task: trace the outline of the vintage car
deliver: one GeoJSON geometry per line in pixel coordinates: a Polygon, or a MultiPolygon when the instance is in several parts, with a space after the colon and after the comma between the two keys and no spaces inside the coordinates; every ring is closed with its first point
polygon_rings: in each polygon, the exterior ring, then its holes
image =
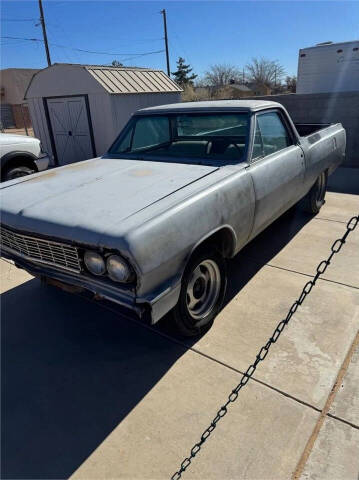
{"type": "Polygon", "coordinates": [[[220,309],[224,298],[227,280],[226,262],[280,215],[300,201],[310,213],[316,214],[323,205],[328,176],[344,159],[347,136],[341,124],[326,125],[294,124],[283,106],[273,101],[224,101],[182,103],[143,109],[134,114],[107,153],[103,156],[3,183],[1,187],[2,256],[13,260],[18,267],[60,286],[93,293],[94,297],[108,299],[136,312],[145,320],[154,323],[170,311],[177,330],[185,336],[197,335],[209,327],[220,309]]]}

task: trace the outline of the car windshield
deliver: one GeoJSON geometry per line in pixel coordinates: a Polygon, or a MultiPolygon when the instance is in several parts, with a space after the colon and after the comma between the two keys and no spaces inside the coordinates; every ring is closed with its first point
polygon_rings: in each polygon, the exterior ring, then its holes
{"type": "Polygon", "coordinates": [[[195,163],[216,160],[222,162],[238,162],[242,160],[245,152],[248,134],[248,115],[244,113],[212,113],[208,114],[186,113],[187,114],[149,115],[135,115],[108,152],[113,155],[122,155],[128,158],[153,159],[176,159],[180,158],[193,159],[195,163]]]}

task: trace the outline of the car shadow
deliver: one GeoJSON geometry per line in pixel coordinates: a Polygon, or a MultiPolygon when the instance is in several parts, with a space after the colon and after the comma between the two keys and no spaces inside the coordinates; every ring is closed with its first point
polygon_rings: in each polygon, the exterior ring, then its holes
{"type": "MultiPolygon", "coordinates": [[[[166,336],[174,337],[168,315],[151,330],[125,317],[112,305],[110,310],[98,304],[51,287],[43,287],[35,278],[1,295],[2,331],[2,479],[60,479],[69,477],[145,396],[197,339],[169,341],[166,336]]],[[[229,262],[229,280],[225,304],[229,302],[265,264],[269,262],[305,225],[312,217],[290,211],[277,220],[229,262]]]]}
{"type": "Polygon", "coordinates": [[[145,396],[185,352],[187,348],[169,341],[161,336],[94,303],[51,287],[43,287],[38,280],[33,279],[5,293],[1,296],[2,344],[2,478],[20,479],[57,479],[68,478],[145,396]]]}
{"type": "Polygon", "coordinates": [[[313,215],[305,214],[298,209],[292,208],[275,221],[240,251],[233,259],[228,262],[228,272],[229,274],[227,292],[224,305],[230,302],[259,270],[271,261],[300,231],[307,223],[313,219],[313,215]]]}

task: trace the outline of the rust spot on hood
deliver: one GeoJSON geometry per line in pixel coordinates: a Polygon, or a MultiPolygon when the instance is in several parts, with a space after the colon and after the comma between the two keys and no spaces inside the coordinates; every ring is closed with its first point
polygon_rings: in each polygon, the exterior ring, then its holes
{"type": "Polygon", "coordinates": [[[140,177],[151,176],[155,174],[155,172],[151,169],[133,169],[128,172],[128,175],[135,177],[140,177]]]}

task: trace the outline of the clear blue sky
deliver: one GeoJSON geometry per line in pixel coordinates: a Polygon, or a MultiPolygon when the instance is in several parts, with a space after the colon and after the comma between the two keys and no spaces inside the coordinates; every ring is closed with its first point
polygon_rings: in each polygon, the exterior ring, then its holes
{"type": "MultiPolygon", "coordinates": [[[[221,1],[144,2],[104,1],[68,1],[43,0],[52,60],[58,62],[104,64],[130,57],[134,54],[164,49],[162,18],[158,11],[163,8],[167,9],[171,70],[175,70],[175,62],[180,54],[193,66],[195,73],[202,74],[210,64],[223,62],[242,67],[254,56],[279,60],[289,74],[296,74],[298,49],[326,41],[349,41],[359,38],[359,1],[245,1],[229,2],[221,1]],[[75,51],[50,44],[55,44],[89,50],[113,53],[112,55],[99,55],[75,51]]],[[[42,38],[41,27],[34,24],[39,17],[38,2],[33,0],[23,1],[1,1],[1,36],[32,38],[42,38]],[[29,21],[12,21],[17,19],[36,19],[29,21]]],[[[1,68],[16,67],[40,68],[47,66],[43,43],[1,38],[1,68]]],[[[124,64],[166,69],[164,53],[129,59],[124,64]]]]}

